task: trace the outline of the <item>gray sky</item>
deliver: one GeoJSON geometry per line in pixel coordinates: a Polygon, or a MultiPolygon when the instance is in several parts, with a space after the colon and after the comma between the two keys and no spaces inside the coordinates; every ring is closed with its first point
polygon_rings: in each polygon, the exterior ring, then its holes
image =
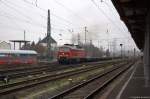
{"type": "Polygon", "coordinates": [[[37,0],[37,4],[35,0],[1,0],[0,3],[0,40],[3,40],[7,41],[15,39],[23,39],[23,31],[26,30],[26,40],[35,41],[37,42],[39,38],[43,38],[45,36],[47,29],[46,31],[47,17],[47,9],[50,9],[51,13],[52,35],[53,38],[57,41],[59,45],[66,43],[70,43],[72,36],[73,35],[77,35],[79,32],[81,39],[81,41],[84,41],[84,27],[86,26],[88,31],[87,36],[87,43],[90,39],[97,47],[98,45],[98,40],[102,46],[107,49],[108,41],[111,42],[115,41],[116,43],[117,48],[119,48],[119,43],[124,43],[124,47],[131,50],[135,47],[136,47],[128,31],[128,30],[122,21],[120,21],[120,18],[115,9],[110,1],[111,0],[37,0]],[[69,31],[73,29],[73,32],[69,31]],[[59,35],[61,34],[62,36],[59,35]]]}

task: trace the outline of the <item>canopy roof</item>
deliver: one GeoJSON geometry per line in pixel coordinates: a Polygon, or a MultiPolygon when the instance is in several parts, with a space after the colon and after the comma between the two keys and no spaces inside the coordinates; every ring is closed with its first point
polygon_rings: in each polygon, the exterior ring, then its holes
{"type": "Polygon", "coordinates": [[[112,1],[118,12],[122,21],[124,21],[124,22],[128,28],[134,40],[139,48],[140,49],[142,50],[144,46],[144,35],[146,31],[146,17],[148,13],[149,5],[149,4],[148,0],[112,0],[112,1]]]}

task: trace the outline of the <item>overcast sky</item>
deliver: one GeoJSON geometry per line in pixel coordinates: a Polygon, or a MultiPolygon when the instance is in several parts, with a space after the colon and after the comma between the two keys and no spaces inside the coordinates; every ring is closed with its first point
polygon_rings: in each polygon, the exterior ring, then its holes
{"type": "Polygon", "coordinates": [[[18,39],[20,40],[24,38],[23,36],[23,32],[25,29],[26,33],[26,40],[34,41],[37,42],[39,38],[44,38],[46,34],[47,28],[46,30],[47,20],[47,10],[50,9],[51,14],[52,36],[58,43],[58,45],[61,45],[65,43],[71,43],[71,40],[74,35],[78,35],[79,33],[81,41],[84,41],[84,28],[86,25],[87,29],[87,41],[88,43],[91,39],[96,46],[98,46],[98,41],[100,42],[99,45],[104,46],[102,47],[107,48],[108,42],[109,41],[111,46],[113,41],[115,43],[118,49],[119,48],[119,44],[123,42],[125,49],[126,49],[132,50],[135,46],[136,47],[134,43],[128,30],[124,24],[120,19],[120,18],[112,4],[110,0],[36,0],[23,0],[0,0],[0,40],[8,41],[11,40],[18,39]]]}

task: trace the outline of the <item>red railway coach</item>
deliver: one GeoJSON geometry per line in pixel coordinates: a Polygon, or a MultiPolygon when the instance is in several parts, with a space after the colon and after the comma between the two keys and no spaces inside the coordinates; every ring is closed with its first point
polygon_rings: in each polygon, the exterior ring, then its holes
{"type": "Polygon", "coordinates": [[[7,64],[5,65],[10,64],[33,64],[37,63],[37,52],[32,50],[0,50],[0,65],[2,65],[7,64]]]}
{"type": "Polygon", "coordinates": [[[66,44],[62,45],[64,46],[59,47],[57,55],[57,59],[60,64],[65,63],[74,63],[84,61],[85,57],[86,57],[85,52],[85,50],[79,46],[78,45],[66,44]]]}

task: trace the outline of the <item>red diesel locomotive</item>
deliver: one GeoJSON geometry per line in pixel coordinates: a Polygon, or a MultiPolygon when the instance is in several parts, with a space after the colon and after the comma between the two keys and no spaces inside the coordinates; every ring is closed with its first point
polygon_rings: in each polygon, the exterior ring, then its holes
{"type": "Polygon", "coordinates": [[[64,44],[63,46],[59,47],[57,55],[57,59],[60,64],[65,63],[75,63],[84,61],[86,58],[86,54],[85,50],[81,47],[77,45],[69,44],[64,44]]]}

